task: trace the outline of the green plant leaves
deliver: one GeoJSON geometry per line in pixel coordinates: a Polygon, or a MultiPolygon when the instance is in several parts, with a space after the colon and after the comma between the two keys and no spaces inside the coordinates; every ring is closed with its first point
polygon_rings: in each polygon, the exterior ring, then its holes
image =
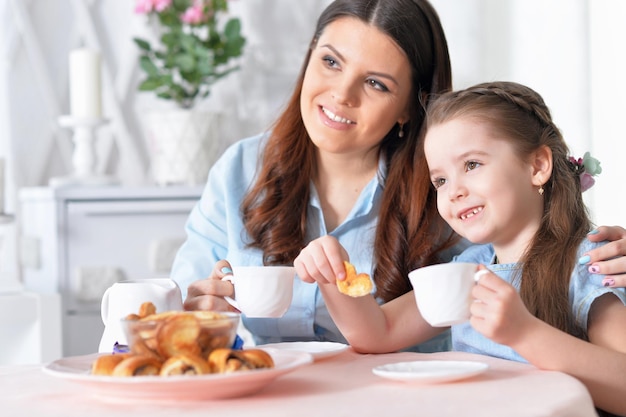
{"type": "Polygon", "coordinates": [[[148,52],[151,50],[151,46],[150,46],[149,42],[139,38],[133,38],[133,40],[138,47],[142,50],[148,52]]]}
{"type": "Polygon", "coordinates": [[[156,76],[160,73],[158,68],[150,58],[149,56],[145,55],[144,55],[140,57],[140,68],[144,70],[148,75],[149,76],[156,76]]]}
{"type": "Polygon", "coordinates": [[[241,56],[246,40],[241,34],[241,21],[237,18],[230,18],[221,30],[218,24],[218,19],[228,6],[226,0],[207,0],[203,1],[206,20],[197,24],[186,24],[180,19],[184,12],[195,3],[190,0],[174,0],[170,6],[161,12],[151,11],[150,16],[156,15],[161,26],[160,46],[154,47],[148,41],[138,38],[132,38],[141,53],[139,60],[140,67],[147,77],[140,82],[138,89],[142,91],[153,91],[159,98],[176,101],[181,107],[191,107],[198,98],[208,97],[213,83],[239,68],[233,59],[241,56]]]}

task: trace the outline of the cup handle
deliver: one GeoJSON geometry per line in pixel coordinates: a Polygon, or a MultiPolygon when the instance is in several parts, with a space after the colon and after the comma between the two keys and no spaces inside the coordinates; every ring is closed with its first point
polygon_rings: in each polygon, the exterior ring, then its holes
{"type": "MultiPolygon", "coordinates": [[[[239,310],[241,310],[240,309],[236,300],[228,296],[224,296],[224,299],[232,306],[239,310]]],[[[222,278],[223,281],[230,281],[234,288],[234,286],[235,286],[232,275],[227,275],[222,278]]]]}
{"type": "Polygon", "coordinates": [[[476,272],[475,271],[474,277],[474,281],[477,283],[480,279],[483,276],[490,272],[490,271],[486,269],[483,269],[476,272]]]}
{"type": "Polygon", "coordinates": [[[108,316],[108,312],[109,296],[110,288],[108,288],[104,293],[101,302],[101,317],[103,322],[106,327],[107,324],[108,316]]]}

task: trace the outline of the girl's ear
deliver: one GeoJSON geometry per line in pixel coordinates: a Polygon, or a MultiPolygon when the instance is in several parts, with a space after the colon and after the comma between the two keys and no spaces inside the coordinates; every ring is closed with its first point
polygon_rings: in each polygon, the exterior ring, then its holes
{"type": "Polygon", "coordinates": [[[531,157],[532,179],[533,186],[541,186],[548,182],[552,173],[553,164],[552,151],[548,146],[544,145],[535,151],[531,157]]]}

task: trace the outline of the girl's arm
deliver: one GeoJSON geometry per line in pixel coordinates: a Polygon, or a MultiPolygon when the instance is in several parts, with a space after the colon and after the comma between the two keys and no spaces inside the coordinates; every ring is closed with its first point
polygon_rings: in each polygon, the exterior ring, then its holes
{"type": "Polygon", "coordinates": [[[395,351],[430,339],[447,328],[433,328],[424,321],[418,311],[413,293],[410,292],[387,303],[381,307],[372,295],[356,298],[350,297],[339,292],[336,283],[336,279],[345,279],[345,271],[343,260],[348,258],[344,249],[334,237],[325,236],[311,242],[293,262],[298,275],[305,282],[317,282],[332,318],[354,350],[365,353],[381,353],[395,351]]]}
{"type": "Polygon", "coordinates": [[[588,259],[581,259],[582,263],[589,265],[589,267],[596,267],[599,269],[592,273],[607,275],[603,281],[604,284],[611,287],[626,287],[626,230],[619,226],[602,226],[587,235],[588,240],[595,242],[600,242],[606,240],[611,242],[588,252],[585,255],[589,257],[588,259]]]}
{"type": "Polygon", "coordinates": [[[476,330],[494,341],[511,347],[532,364],[543,369],[565,372],[575,377],[585,384],[591,395],[596,406],[604,410],[621,415],[626,415],[626,329],[626,307],[614,294],[605,294],[595,301],[590,312],[588,328],[589,343],[557,329],[538,319],[528,312],[515,288],[495,275],[490,273],[482,277],[473,290],[473,295],[478,301],[471,306],[472,317],[470,322],[476,330]]]}

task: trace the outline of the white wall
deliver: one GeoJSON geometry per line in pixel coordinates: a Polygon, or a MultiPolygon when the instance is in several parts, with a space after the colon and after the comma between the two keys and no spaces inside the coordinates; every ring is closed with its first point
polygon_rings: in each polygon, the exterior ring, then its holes
{"type": "Polygon", "coordinates": [[[591,123],[592,152],[600,158],[603,164],[603,173],[593,190],[593,208],[596,219],[604,224],[618,224],[624,226],[626,222],[626,188],[625,184],[626,174],[620,169],[626,167],[624,160],[626,156],[626,133],[624,127],[626,120],[626,51],[626,2],[615,0],[594,0],[589,2],[589,10],[591,33],[589,41],[591,52],[589,61],[591,78],[589,102],[591,110],[588,116],[591,123]]]}

